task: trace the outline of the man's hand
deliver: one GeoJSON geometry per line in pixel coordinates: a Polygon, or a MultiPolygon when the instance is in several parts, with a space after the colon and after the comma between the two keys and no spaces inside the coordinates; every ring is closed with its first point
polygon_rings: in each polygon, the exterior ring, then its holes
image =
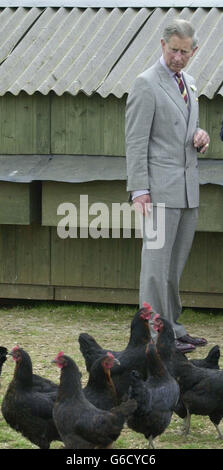
{"type": "Polygon", "coordinates": [[[199,148],[199,152],[202,153],[204,153],[207,149],[209,146],[210,140],[209,136],[207,132],[201,129],[199,129],[195,134],[193,139],[194,145],[195,148],[199,148]]]}
{"type": "Polygon", "coordinates": [[[149,194],[145,194],[134,198],[133,202],[134,208],[140,212],[144,215],[149,215],[150,211],[151,213],[150,205],[151,201],[150,196],[149,194]]]}

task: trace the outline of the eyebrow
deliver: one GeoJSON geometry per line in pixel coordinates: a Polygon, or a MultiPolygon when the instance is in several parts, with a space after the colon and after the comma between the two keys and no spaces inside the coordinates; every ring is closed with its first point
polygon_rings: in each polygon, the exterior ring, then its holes
{"type": "Polygon", "coordinates": [[[190,50],[179,49],[171,47],[169,48],[173,51],[178,51],[186,53],[188,53],[192,51],[190,50]]]}

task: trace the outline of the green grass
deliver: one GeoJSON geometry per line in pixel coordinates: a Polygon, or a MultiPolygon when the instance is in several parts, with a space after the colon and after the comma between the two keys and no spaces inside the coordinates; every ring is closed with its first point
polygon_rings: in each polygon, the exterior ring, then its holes
{"type": "MultiPolygon", "coordinates": [[[[17,343],[29,352],[32,359],[34,372],[58,382],[60,373],[57,367],[50,362],[61,349],[75,359],[82,373],[82,384],[85,385],[88,376],[85,367],[85,363],[79,348],[78,337],[81,332],[88,332],[103,346],[109,349],[120,350],[126,346],[129,336],[130,323],[136,310],[134,306],[99,305],[66,303],[34,302],[20,302],[0,306],[0,345],[4,345],[10,350],[17,343]]],[[[182,420],[174,414],[172,420],[165,433],[155,440],[155,446],[159,449],[223,449],[223,441],[218,440],[216,430],[207,416],[192,416],[190,434],[186,439],[182,434],[182,420]]],[[[187,329],[188,333],[206,337],[208,341],[208,345],[202,348],[197,348],[195,352],[190,353],[190,357],[204,357],[212,346],[218,344],[223,351],[223,311],[216,311],[184,309],[181,319],[187,329]]],[[[9,427],[0,413],[0,449],[33,449],[37,447],[9,427]]],[[[125,426],[119,438],[114,444],[115,449],[147,449],[147,442],[143,435],[134,432],[125,426]]],[[[0,403],[14,372],[14,362],[9,358],[3,367],[1,379],[0,398],[0,403]]],[[[57,449],[62,447],[61,442],[53,442],[50,448],[57,449]]],[[[220,364],[223,369],[223,360],[221,356],[220,364]]]]}

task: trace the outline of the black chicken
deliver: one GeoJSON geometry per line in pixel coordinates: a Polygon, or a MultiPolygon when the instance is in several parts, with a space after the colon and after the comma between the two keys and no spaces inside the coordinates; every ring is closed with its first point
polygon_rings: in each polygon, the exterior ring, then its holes
{"type": "Polygon", "coordinates": [[[220,369],[219,365],[220,353],[220,349],[218,345],[216,345],[212,347],[205,358],[197,359],[191,359],[188,361],[199,367],[213,369],[220,369]]]}
{"type": "Polygon", "coordinates": [[[190,361],[180,363],[180,360],[175,367],[181,392],[181,400],[184,406],[176,409],[177,414],[185,419],[185,434],[189,434],[191,416],[192,414],[208,416],[216,428],[219,437],[223,440],[223,436],[219,427],[219,424],[223,416],[223,370],[218,370],[198,367],[189,362],[190,361]]]}
{"type": "Polygon", "coordinates": [[[127,419],[127,425],[135,431],[143,434],[149,440],[149,447],[154,448],[153,439],[164,432],[170,423],[173,412],[179,398],[179,388],[178,384],[168,371],[161,360],[155,345],[151,341],[147,348],[146,354],[148,365],[148,377],[146,381],[143,381],[137,371],[132,371],[131,376],[131,385],[129,391],[129,397],[135,399],[137,403],[137,410],[127,419]]]}
{"type": "Polygon", "coordinates": [[[57,391],[58,387],[52,382],[37,375],[32,375],[32,363],[29,354],[21,348],[17,346],[8,354],[11,354],[16,363],[15,367],[14,376],[8,387],[2,403],[2,413],[7,423],[14,429],[40,448],[44,449],[48,449],[52,440],[61,440],[52,418],[53,405],[57,395],[57,391]]]}
{"type": "MultiPolygon", "coordinates": [[[[151,338],[149,325],[148,321],[151,319],[151,315],[152,309],[150,305],[145,303],[143,308],[138,310],[134,316],[131,323],[130,330],[130,337],[127,345],[125,349],[121,351],[111,351],[114,356],[121,360],[122,356],[126,351],[130,353],[137,348],[147,343],[151,338]]],[[[79,336],[79,340],[80,348],[85,360],[87,370],[90,371],[92,365],[96,358],[100,357],[108,351],[108,349],[103,349],[92,336],[86,333],[81,333],[79,336]]],[[[144,346],[142,349],[144,350],[144,346]]]]}
{"type": "Polygon", "coordinates": [[[1,377],[2,368],[4,363],[7,359],[7,355],[8,351],[6,347],[2,346],[0,346],[0,375],[1,377]]]}
{"type": "MultiPolygon", "coordinates": [[[[144,304],[144,308],[137,311],[131,323],[131,331],[129,341],[125,349],[121,351],[110,351],[120,362],[120,366],[115,366],[112,368],[111,375],[114,382],[119,400],[121,400],[128,391],[130,383],[130,373],[133,369],[137,370],[141,374],[143,379],[146,379],[146,375],[147,367],[145,353],[145,346],[151,338],[149,323],[151,316],[152,309],[149,304],[144,304]]],[[[105,354],[109,349],[104,349],[96,342],[94,338],[86,333],[82,333],[79,337],[80,350],[84,356],[87,370],[90,371],[92,365],[97,358],[105,354]]]]}
{"type": "Polygon", "coordinates": [[[175,346],[175,339],[173,329],[169,321],[157,314],[153,318],[153,325],[154,329],[158,332],[157,345],[158,350],[160,354],[161,358],[166,364],[170,372],[175,376],[174,368],[174,364],[179,360],[184,360],[202,368],[219,369],[220,348],[219,348],[218,344],[211,348],[209,352],[205,358],[195,359],[188,359],[185,354],[178,351],[175,346]]]}
{"type": "MultiPolygon", "coordinates": [[[[167,358],[166,364],[169,369],[177,379],[180,387],[180,398],[177,405],[174,410],[177,415],[184,419],[185,429],[185,435],[189,434],[191,417],[192,414],[208,416],[215,426],[219,436],[223,440],[223,436],[219,428],[219,424],[223,416],[223,371],[217,369],[213,369],[205,367],[199,367],[190,361],[182,354],[178,352],[172,355],[172,362],[171,364],[168,355],[168,349],[173,349],[173,331],[171,337],[171,332],[172,328],[168,321],[156,314],[153,320],[155,329],[159,331],[157,342],[157,348],[160,353],[161,358],[167,358]]],[[[202,363],[206,366],[205,362],[202,363]]]]}
{"type": "Polygon", "coordinates": [[[137,406],[135,400],[129,400],[116,407],[108,411],[99,409],[92,404],[85,396],[82,389],[79,369],[74,361],[69,357],[60,352],[53,361],[56,363],[61,370],[60,382],[58,396],[53,409],[53,416],[58,430],[66,448],[73,449],[82,449],[105,448],[111,447],[112,443],[119,437],[126,419],[129,414],[134,411],[137,406]]]}
{"type": "Polygon", "coordinates": [[[111,370],[114,366],[116,364],[120,365],[120,362],[116,359],[112,353],[108,352],[105,355],[99,358],[94,362],[92,366],[89,374],[89,378],[87,384],[83,389],[84,394],[86,398],[98,408],[108,410],[113,406],[118,404],[118,400],[116,390],[113,381],[111,377],[111,370]]]}
{"type": "MultiPolygon", "coordinates": [[[[158,333],[156,345],[157,346],[157,350],[159,354],[161,359],[166,366],[171,375],[175,378],[174,366],[178,356],[178,352],[175,345],[175,339],[174,332],[172,326],[169,321],[162,317],[157,313],[153,318],[152,322],[154,330],[158,333]]],[[[187,359],[185,355],[179,352],[179,355],[187,361],[187,359]]]]}

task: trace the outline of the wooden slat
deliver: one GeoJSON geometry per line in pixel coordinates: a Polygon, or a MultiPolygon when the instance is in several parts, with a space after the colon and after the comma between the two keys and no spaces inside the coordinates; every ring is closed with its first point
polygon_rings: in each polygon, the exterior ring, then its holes
{"type": "Polygon", "coordinates": [[[210,237],[207,236],[208,239],[207,244],[207,250],[206,254],[207,258],[207,279],[206,292],[221,293],[223,292],[223,268],[222,270],[223,262],[223,234],[219,233],[211,233],[210,237]]]}
{"type": "Polygon", "coordinates": [[[181,289],[184,291],[203,293],[216,293],[221,294],[223,291],[223,275],[222,271],[223,255],[223,233],[200,233],[196,233],[191,252],[186,265],[181,281],[181,289]]]}
{"type": "Polygon", "coordinates": [[[0,282],[8,284],[35,284],[50,285],[50,245],[49,228],[41,227],[37,225],[26,226],[4,225],[0,225],[0,257],[1,261],[0,266],[0,282]]]}
{"type": "MultiPolygon", "coordinates": [[[[138,305],[138,301],[139,295],[138,290],[124,289],[110,289],[70,287],[55,287],[55,300],[62,301],[71,301],[104,303],[134,305],[138,305]]],[[[223,294],[188,292],[181,292],[181,299],[183,307],[199,308],[209,308],[211,309],[216,308],[223,309],[223,294]]]]}
{"type": "Polygon", "coordinates": [[[70,183],[65,183],[43,182],[42,187],[42,225],[57,226],[58,222],[62,219],[62,215],[57,215],[57,209],[60,204],[64,202],[68,202],[74,204],[77,209],[78,217],[78,226],[80,226],[79,220],[80,208],[80,195],[87,197],[88,206],[81,205],[83,209],[82,212],[85,226],[95,219],[96,215],[89,215],[89,206],[96,202],[105,203],[108,207],[110,211],[109,215],[111,220],[111,205],[114,201],[117,203],[127,201],[126,185],[125,181],[99,181],[97,182],[93,182],[76,184],[70,183]]]}
{"type": "Polygon", "coordinates": [[[54,288],[50,286],[23,285],[7,284],[0,284],[0,298],[2,299],[6,298],[7,299],[20,299],[53,300],[54,298],[54,288]]]}
{"type": "Polygon", "coordinates": [[[202,292],[206,292],[207,286],[207,276],[208,268],[207,255],[206,257],[208,241],[212,234],[202,233],[196,233],[193,243],[192,248],[185,267],[181,280],[180,286],[182,291],[202,292]]]}
{"type": "Polygon", "coordinates": [[[27,227],[17,227],[16,234],[17,239],[16,250],[17,282],[21,284],[41,284],[50,285],[50,237],[49,228],[43,229],[37,224],[27,227]]]}
{"type": "Polygon", "coordinates": [[[67,239],[63,240],[58,237],[56,229],[52,228],[51,249],[51,283],[58,286],[73,286],[88,287],[111,288],[120,288],[135,289],[138,285],[138,273],[139,262],[137,258],[139,249],[136,250],[136,245],[140,244],[142,240],[128,239],[94,239],[90,238],[82,239],[67,239]]]}
{"type": "MultiPolygon", "coordinates": [[[[98,181],[94,182],[76,184],[70,183],[64,183],[44,182],[42,186],[42,225],[57,226],[58,222],[62,220],[63,216],[57,214],[57,209],[60,204],[64,202],[68,202],[72,204],[76,207],[78,216],[78,226],[80,225],[79,221],[80,207],[80,195],[88,196],[88,207],[84,213],[86,214],[85,221],[86,226],[95,219],[96,215],[89,215],[89,207],[96,202],[102,202],[108,207],[110,228],[112,225],[112,203],[122,203],[127,202],[127,198],[126,185],[124,181],[98,181]]],[[[223,232],[223,187],[220,186],[207,184],[200,187],[200,202],[199,217],[197,227],[197,231],[206,232],[223,232]]],[[[120,227],[124,226],[122,217],[120,217],[120,227]]],[[[135,227],[134,222],[134,215],[132,215],[132,228],[135,227]]]]}
{"type": "Polygon", "coordinates": [[[33,111],[35,119],[33,133],[34,131],[34,148],[32,153],[47,154],[51,153],[51,148],[50,144],[51,136],[51,124],[50,115],[51,109],[50,100],[50,96],[44,96],[39,93],[33,94],[33,111]]]}
{"type": "Polygon", "coordinates": [[[46,154],[50,153],[50,96],[43,96],[37,93],[31,96],[30,96],[23,92],[22,92],[17,96],[7,94],[1,97],[0,98],[1,130],[0,153],[3,154],[28,154],[37,153],[46,154]]]}
{"type": "Polygon", "coordinates": [[[190,292],[181,292],[181,298],[182,304],[184,307],[199,308],[218,309],[222,309],[223,307],[223,294],[208,293],[190,292]]]}
{"type": "Polygon", "coordinates": [[[0,181],[0,224],[13,224],[28,225],[34,221],[39,221],[41,217],[41,191],[40,184],[36,182],[28,184],[29,183],[14,183],[10,182],[0,181]]]}
{"type": "MultiPolygon", "coordinates": [[[[67,154],[67,144],[68,138],[66,128],[68,124],[66,118],[67,112],[67,108],[66,104],[69,99],[68,95],[64,95],[60,98],[51,93],[51,107],[50,111],[51,131],[50,140],[51,138],[51,152],[57,154],[67,154]]],[[[73,122],[76,120],[73,118],[73,122]]]]}
{"type": "Polygon", "coordinates": [[[55,300],[74,301],[83,301],[87,302],[108,303],[138,304],[138,291],[129,289],[108,289],[92,288],[70,287],[55,287],[55,300]]]}
{"type": "Polygon", "coordinates": [[[222,98],[219,94],[212,100],[210,100],[204,96],[201,96],[199,100],[200,118],[200,127],[204,129],[209,133],[210,137],[210,145],[207,151],[203,155],[199,155],[200,158],[206,158],[223,159],[223,148],[222,143],[219,136],[222,118],[222,98]]]}
{"type": "Polygon", "coordinates": [[[212,232],[223,232],[223,187],[221,186],[208,184],[200,186],[200,198],[199,217],[197,227],[197,231],[212,232]]]}
{"type": "Polygon", "coordinates": [[[28,184],[24,184],[5,182],[0,182],[0,196],[1,200],[0,211],[0,224],[30,224],[30,206],[29,202],[30,194],[30,187],[28,184]]]}
{"type": "Polygon", "coordinates": [[[1,226],[0,224],[0,261],[1,259],[0,266],[0,281],[1,283],[5,282],[11,284],[15,283],[17,279],[16,253],[16,226],[5,225],[1,226]]]}
{"type": "MultiPolygon", "coordinates": [[[[0,284],[0,299],[20,299],[43,300],[54,300],[59,301],[109,303],[114,304],[138,305],[138,290],[124,289],[101,289],[72,287],[60,287],[44,286],[26,285],[4,284],[0,284]]],[[[181,292],[182,305],[185,307],[197,308],[198,307],[211,309],[216,308],[223,309],[223,294],[181,292]]]]}
{"type": "Polygon", "coordinates": [[[125,116],[125,111],[126,97],[119,100],[112,95],[104,101],[103,130],[104,140],[104,149],[105,155],[125,155],[125,136],[124,132],[125,116]]]}
{"type": "Polygon", "coordinates": [[[1,136],[0,149],[0,153],[12,154],[17,153],[16,144],[16,107],[15,105],[16,101],[15,96],[10,94],[1,97],[0,100],[1,125],[1,136]]]}

